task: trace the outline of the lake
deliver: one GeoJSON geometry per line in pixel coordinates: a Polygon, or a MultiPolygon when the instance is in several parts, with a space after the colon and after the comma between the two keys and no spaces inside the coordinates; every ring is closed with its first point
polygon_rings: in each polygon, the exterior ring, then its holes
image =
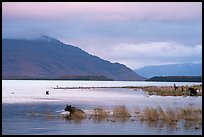
{"type": "Polygon", "coordinates": [[[202,83],[183,82],[154,82],[122,81],[83,81],[37,80],[2,80],[2,134],[6,135],[9,134],[80,134],[139,134],[143,135],[148,134],[202,134],[202,128],[195,130],[190,127],[183,128],[182,122],[178,123],[177,127],[171,127],[171,125],[167,125],[160,123],[151,123],[128,120],[120,122],[98,121],[91,119],[86,119],[79,121],[67,120],[58,117],[64,112],[65,105],[70,105],[78,107],[86,112],[88,112],[96,107],[102,107],[110,110],[116,106],[120,105],[124,105],[131,110],[137,108],[155,107],[160,106],[164,108],[167,107],[174,107],[195,106],[202,107],[202,96],[195,97],[167,96],[158,96],[154,95],[150,96],[147,93],[140,89],[118,88],[124,86],[173,86],[174,83],[178,86],[193,85],[202,83]],[[96,88],[78,89],[54,89],[54,87],[94,87],[96,88]],[[44,94],[49,91],[49,95],[44,94]],[[97,88],[99,87],[107,87],[105,88],[97,88]],[[116,88],[110,88],[112,87],[118,87],[116,88]],[[31,114],[35,113],[35,115],[31,114]]]}

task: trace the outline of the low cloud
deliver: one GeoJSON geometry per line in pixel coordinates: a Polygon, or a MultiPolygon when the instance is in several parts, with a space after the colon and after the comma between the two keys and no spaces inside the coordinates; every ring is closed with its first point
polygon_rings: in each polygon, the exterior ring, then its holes
{"type": "Polygon", "coordinates": [[[147,43],[133,44],[120,44],[114,47],[113,48],[114,53],[116,53],[125,57],[125,56],[129,57],[130,55],[134,56],[135,54],[135,53],[140,56],[145,55],[145,56],[154,57],[185,57],[192,56],[197,54],[201,54],[202,48],[202,46],[201,45],[197,45],[192,47],[181,44],[174,42],[145,42],[147,43]]]}
{"type": "Polygon", "coordinates": [[[89,49],[91,53],[98,55],[103,58],[107,59],[113,62],[119,62],[124,64],[133,69],[144,66],[149,65],[169,64],[176,63],[202,62],[201,61],[202,57],[202,45],[188,46],[179,43],[173,42],[161,41],[163,42],[148,42],[135,44],[123,43],[115,45],[110,46],[105,49],[101,45],[101,48],[93,49],[94,50],[89,49]]]}

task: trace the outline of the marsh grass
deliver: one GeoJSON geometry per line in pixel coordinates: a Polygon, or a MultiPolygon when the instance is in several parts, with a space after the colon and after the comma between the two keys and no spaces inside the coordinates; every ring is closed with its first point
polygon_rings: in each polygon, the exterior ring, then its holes
{"type": "Polygon", "coordinates": [[[123,105],[121,106],[116,106],[113,110],[113,117],[131,117],[131,116],[127,107],[123,105]]]}
{"type": "Polygon", "coordinates": [[[113,109],[113,115],[112,113],[113,122],[116,121],[122,122],[123,123],[128,121],[129,119],[130,121],[131,114],[130,116],[130,112],[126,106],[122,105],[120,106],[115,106],[113,109]]]}
{"type": "Polygon", "coordinates": [[[164,109],[163,110],[160,106],[157,108],[149,108],[149,107],[144,109],[142,113],[140,113],[140,115],[136,116],[140,119],[139,120],[143,122],[144,121],[161,121],[165,123],[171,124],[175,124],[180,121],[193,121],[198,123],[202,123],[202,109],[197,107],[189,106],[191,107],[185,107],[175,108],[167,107],[164,109]]]}
{"type": "Polygon", "coordinates": [[[91,114],[90,119],[92,119],[96,122],[98,123],[104,121],[109,115],[108,111],[107,110],[103,108],[98,107],[93,109],[93,114],[91,114]]]}
{"type": "Polygon", "coordinates": [[[164,111],[163,119],[164,121],[172,124],[176,124],[179,120],[180,116],[179,118],[179,113],[177,109],[172,109],[174,108],[167,107],[165,113],[164,111]]]}
{"type": "Polygon", "coordinates": [[[144,109],[144,113],[145,119],[149,120],[150,121],[155,121],[159,119],[159,117],[157,109],[147,107],[147,108],[144,109]]]}
{"type": "Polygon", "coordinates": [[[141,88],[146,91],[147,91],[149,95],[154,95],[169,96],[188,96],[190,95],[188,89],[191,87],[198,90],[198,91],[197,95],[200,96],[202,96],[202,85],[195,85],[191,86],[178,86],[178,87],[175,91],[174,86],[153,86],[139,87],[141,88]]]}
{"type": "Polygon", "coordinates": [[[94,108],[94,112],[93,116],[101,119],[108,117],[108,112],[103,108],[101,108],[97,107],[99,108],[94,108]]]}
{"type": "Polygon", "coordinates": [[[181,113],[179,113],[181,118],[188,121],[197,121],[202,120],[202,109],[200,108],[198,108],[190,106],[190,107],[183,108],[179,108],[179,112],[181,113]]]}
{"type": "MultiPolygon", "coordinates": [[[[90,114],[92,115],[87,115],[86,113],[76,112],[71,114],[69,113],[65,114],[67,115],[61,114],[63,115],[58,116],[58,118],[69,121],[74,121],[75,123],[79,123],[88,116],[96,122],[109,121],[114,122],[118,121],[116,122],[136,121],[134,120],[140,121],[141,124],[145,122],[146,123],[150,126],[152,127],[154,126],[158,127],[159,126],[161,128],[165,126],[174,127],[176,128],[178,124],[176,123],[180,122],[184,124],[184,128],[189,129],[193,127],[193,129],[200,129],[202,126],[202,108],[201,108],[194,106],[180,107],[176,108],[168,107],[162,108],[161,106],[155,107],[147,107],[143,109],[141,109],[138,107],[134,108],[133,111],[128,110],[127,106],[122,105],[120,106],[116,106],[111,110],[107,110],[101,107],[99,107],[95,108],[89,111],[94,112],[90,114]]],[[[57,116],[53,113],[50,111],[46,111],[42,114],[38,112],[32,111],[26,115],[33,117],[45,117],[49,119],[57,118],[57,116]]]]}

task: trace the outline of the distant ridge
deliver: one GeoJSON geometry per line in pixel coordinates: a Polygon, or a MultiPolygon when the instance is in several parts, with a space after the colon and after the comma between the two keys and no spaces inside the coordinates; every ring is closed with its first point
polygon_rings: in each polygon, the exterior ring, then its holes
{"type": "Polygon", "coordinates": [[[149,78],[157,76],[202,76],[202,64],[200,63],[196,64],[190,63],[187,63],[183,64],[177,64],[161,65],[147,66],[137,69],[133,70],[138,74],[141,75],[141,76],[149,78]]]}
{"type": "Polygon", "coordinates": [[[91,55],[79,48],[74,46],[65,44],[58,40],[47,36],[42,36],[41,38],[33,40],[13,39],[2,39],[2,79],[20,79],[24,78],[29,79],[74,79],[76,75],[80,80],[80,78],[90,80],[96,79],[113,80],[144,80],[145,78],[140,76],[133,71],[129,68],[122,64],[116,63],[112,63],[108,61],[102,59],[96,56],[91,55]]]}
{"type": "Polygon", "coordinates": [[[202,76],[162,76],[164,77],[160,76],[162,77],[153,77],[145,81],[152,81],[167,82],[202,82],[202,76]]]}

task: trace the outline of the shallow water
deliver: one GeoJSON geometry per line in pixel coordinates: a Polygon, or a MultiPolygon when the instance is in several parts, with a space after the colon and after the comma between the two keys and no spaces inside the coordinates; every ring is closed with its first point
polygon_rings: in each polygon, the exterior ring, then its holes
{"type": "Polygon", "coordinates": [[[183,124],[177,124],[176,127],[173,125],[169,125],[164,123],[152,122],[146,122],[142,123],[139,121],[131,121],[131,118],[124,121],[120,121],[112,122],[105,120],[99,121],[91,119],[85,119],[80,121],[70,120],[63,119],[58,117],[60,108],[61,108],[66,104],[45,103],[43,104],[4,104],[2,109],[3,113],[2,120],[2,134],[139,134],[143,135],[154,134],[202,134],[202,129],[194,130],[194,126],[187,128],[183,128],[183,124]],[[37,115],[27,115],[34,111],[37,115]],[[49,117],[48,114],[53,114],[49,117]]]}
{"type": "MultiPolygon", "coordinates": [[[[175,126],[170,125],[159,122],[142,122],[135,120],[127,119],[129,120],[112,122],[105,119],[101,121],[88,118],[80,121],[68,120],[59,117],[64,110],[65,105],[69,104],[87,111],[99,106],[107,109],[111,109],[115,106],[124,105],[131,110],[137,108],[154,107],[160,106],[164,108],[168,106],[175,108],[177,107],[194,106],[202,107],[202,97],[179,97],[169,96],[165,97],[157,96],[149,96],[142,90],[138,90],[122,88],[102,88],[80,89],[53,89],[54,86],[71,86],[69,87],[78,86],[93,86],[97,87],[102,86],[113,87],[120,83],[123,86],[128,86],[132,84],[132,82],[109,82],[102,82],[102,83],[94,81],[89,82],[81,81],[34,81],[30,80],[26,81],[17,80],[2,80],[2,134],[140,134],[144,135],[153,134],[202,134],[202,128],[195,130],[194,126],[184,126],[185,123],[180,122],[175,126]],[[49,95],[44,94],[46,90],[50,91],[49,95]],[[78,84],[83,82],[83,85],[78,84]]],[[[196,83],[187,83],[191,85],[196,83]]],[[[135,86],[138,82],[135,82],[135,86]]]]}

